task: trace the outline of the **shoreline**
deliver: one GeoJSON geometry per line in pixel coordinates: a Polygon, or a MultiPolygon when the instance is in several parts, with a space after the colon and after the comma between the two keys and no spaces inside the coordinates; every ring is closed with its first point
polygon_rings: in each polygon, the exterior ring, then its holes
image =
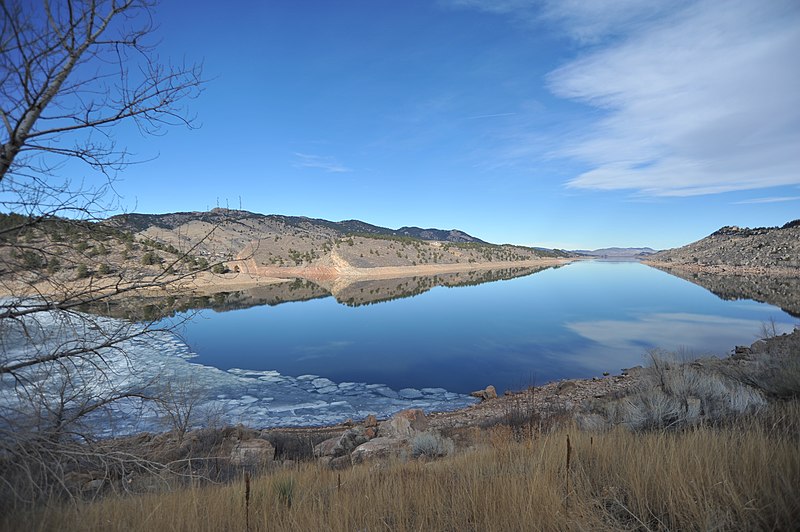
{"type": "Polygon", "coordinates": [[[716,275],[740,275],[744,276],[755,275],[770,277],[800,277],[800,268],[773,267],[767,266],[744,266],[725,264],[716,264],[680,263],[649,260],[646,259],[641,261],[645,265],[659,269],[668,270],[677,270],[689,273],[702,273],[716,275]]]}
{"type": "MultiPolygon", "coordinates": [[[[501,268],[551,267],[568,264],[578,259],[548,259],[535,260],[445,264],[431,264],[411,266],[362,268],[350,267],[333,268],[305,267],[280,267],[260,268],[258,274],[246,271],[217,274],[205,271],[185,276],[165,278],[162,285],[133,289],[131,293],[154,295],[210,295],[221,292],[241,290],[289,282],[299,278],[314,282],[325,281],[341,281],[347,284],[354,281],[390,279],[471,271],[483,271],[501,268]]],[[[82,293],[87,290],[100,294],[113,291],[120,286],[119,280],[112,277],[104,278],[91,278],[86,281],[63,281],[30,285],[19,283],[0,284],[0,297],[9,297],[13,295],[59,296],[82,293]]],[[[141,282],[145,284],[153,281],[154,276],[141,278],[141,282]]]]}
{"type": "Polygon", "coordinates": [[[342,280],[351,281],[390,279],[432,275],[470,271],[482,271],[500,268],[504,269],[517,267],[522,268],[561,266],[579,260],[578,258],[544,258],[528,260],[467,263],[428,264],[411,266],[386,266],[363,268],[355,267],[346,263],[342,263],[329,267],[321,266],[287,267],[263,266],[255,267],[248,265],[246,261],[230,261],[242,264],[249,275],[268,278],[301,278],[313,281],[331,281],[342,280]],[[250,272],[251,267],[256,273],[250,272]]]}

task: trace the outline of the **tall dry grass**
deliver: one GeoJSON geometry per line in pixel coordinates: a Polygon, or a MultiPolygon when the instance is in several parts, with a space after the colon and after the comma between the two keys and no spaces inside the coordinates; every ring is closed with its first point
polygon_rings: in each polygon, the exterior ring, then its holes
{"type": "MultiPolygon", "coordinates": [[[[436,461],[376,462],[337,472],[311,463],[252,477],[249,494],[249,530],[401,530],[711,530],[791,530],[800,522],[800,405],[795,402],[775,407],[765,416],[740,420],[726,426],[699,426],[680,431],[631,432],[620,428],[604,433],[581,432],[570,427],[518,442],[508,427],[490,428],[481,447],[436,461]],[[570,464],[567,470],[566,436],[570,436],[570,464]]],[[[131,531],[174,530],[247,530],[244,480],[228,485],[195,487],[169,493],[106,499],[69,505],[53,504],[34,512],[3,516],[2,527],[8,530],[120,530],[131,531]]]]}

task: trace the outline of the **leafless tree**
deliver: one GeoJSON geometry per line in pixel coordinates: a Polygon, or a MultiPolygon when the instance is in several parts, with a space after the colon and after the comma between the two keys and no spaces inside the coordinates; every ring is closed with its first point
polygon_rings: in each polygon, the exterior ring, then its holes
{"type": "Polygon", "coordinates": [[[134,416],[142,401],[152,398],[154,377],[130,379],[135,370],[129,353],[164,331],[150,323],[137,323],[100,317],[85,312],[86,307],[143,288],[162,287],[192,273],[184,264],[195,248],[178,250],[164,264],[142,265],[130,260],[117,260],[115,268],[97,261],[105,254],[138,246],[127,232],[94,221],[108,213],[116,199],[112,186],[116,173],[135,161],[114,136],[121,128],[133,126],[144,135],[158,135],[171,126],[195,126],[185,103],[200,94],[204,83],[200,64],[169,64],[160,60],[153,45],[155,1],[137,0],[0,0],[0,486],[17,495],[23,492],[13,480],[26,475],[29,485],[45,482],[61,483],[78,465],[73,446],[97,441],[93,429],[99,417],[121,411],[134,416]]]}

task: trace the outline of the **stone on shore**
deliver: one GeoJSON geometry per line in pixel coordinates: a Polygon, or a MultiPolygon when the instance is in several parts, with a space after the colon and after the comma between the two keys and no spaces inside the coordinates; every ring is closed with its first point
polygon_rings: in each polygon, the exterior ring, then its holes
{"type": "Polygon", "coordinates": [[[483,401],[497,398],[497,393],[495,387],[492,385],[488,385],[485,389],[476,391],[470,393],[471,396],[481,399],[483,401]]]}
{"type": "Polygon", "coordinates": [[[351,459],[354,464],[362,463],[369,460],[383,458],[388,458],[394,456],[399,456],[408,451],[409,447],[408,440],[394,437],[378,437],[357,447],[350,456],[351,459]]]}
{"type": "Polygon", "coordinates": [[[330,456],[334,458],[347,455],[354,449],[370,439],[369,435],[365,429],[360,427],[354,427],[335,437],[325,440],[314,447],[314,455],[317,457],[330,456]]]}
{"type": "Polygon", "coordinates": [[[418,432],[422,432],[428,429],[428,421],[424,413],[421,409],[407,409],[396,414],[391,418],[381,423],[378,428],[378,437],[401,438],[409,438],[418,432]]]}
{"type": "Polygon", "coordinates": [[[262,439],[253,439],[251,440],[241,441],[234,445],[231,451],[230,458],[231,464],[237,467],[260,466],[272,462],[275,454],[275,450],[271,443],[262,439]]]}

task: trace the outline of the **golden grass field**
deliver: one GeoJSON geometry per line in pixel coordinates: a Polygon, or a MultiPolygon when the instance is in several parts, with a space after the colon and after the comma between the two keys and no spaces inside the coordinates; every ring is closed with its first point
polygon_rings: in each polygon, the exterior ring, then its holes
{"type": "Polygon", "coordinates": [[[767,413],[721,426],[701,426],[679,431],[633,432],[620,428],[605,432],[584,432],[571,426],[517,441],[508,427],[500,425],[481,431],[473,448],[436,461],[412,460],[368,463],[338,472],[311,462],[253,475],[248,496],[244,478],[227,485],[197,485],[170,492],[131,496],[109,496],[100,500],[50,504],[33,511],[3,516],[2,525],[5,530],[123,530],[127,531],[316,530],[346,531],[413,530],[794,530],[800,521],[800,402],[774,404],[767,413]]]}

